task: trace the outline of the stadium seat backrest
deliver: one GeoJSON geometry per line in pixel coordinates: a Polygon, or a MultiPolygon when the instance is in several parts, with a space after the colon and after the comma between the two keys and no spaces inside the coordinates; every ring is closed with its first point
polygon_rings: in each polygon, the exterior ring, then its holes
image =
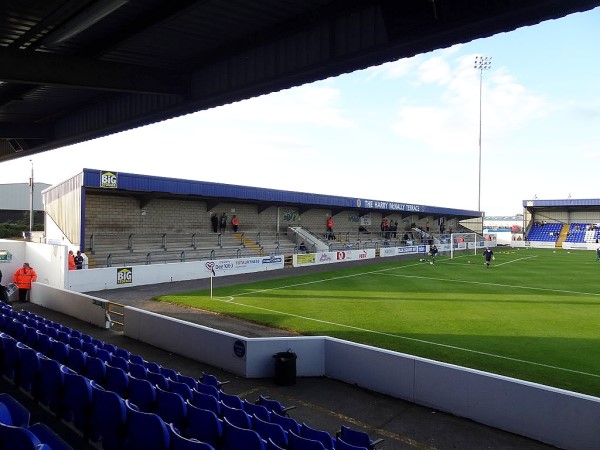
{"type": "Polygon", "coordinates": [[[0,423],[0,436],[2,436],[2,449],[29,450],[39,450],[42,446],[42,444],[35,434],[26,428],[13,426],[0,423]]]}
{"type": "Polygon", "coordinates": [[[203,442],[206,442],[217,449],[223,433],[222,426],[222,422],[214,412],[207,410],[198,408],[192,405],[188,401],[187,408],[187,424],[183,431],[183,435],[189,438],[195,438],[203,442]]]}
{"type": "Polygon", "coordinates": [[[223,431],[223,443],[221,449],[224,450],[238,450],[242,449],[247,450],[266,450],[265,446],[262,439],[255,431],[238,427],[230,422],[227,418],[224,418],[223,431]]]}
{"type": "Polygon", "coordinates": [[[244,410],[230,407],[221,402],[221,411],[223,419],[228,419],[230,423],[240,428],[251,429],[252,425],[251,416],[247,414],[244,410]]]}
{"type": "Polygon", "coordinates": [[[269,439],[278,446],[283,448],[287,448],[288,444],[288,435],[286,431],[278,424],[265,421],[255,415],[253,418],[253,429],[260,435],[263,440],[268,441],[269,439]]]}
{"type": "Polygon", "coordinates": [[[139,411],[127,401],[125,402],[127,409],[127,422],[125,440],[125,447],[129,449],[162,450],[169,450],[170,442],[170,436],[166,425],[162,418],[155,414],[151,413],[147,413],[139,411]]]}
{"type": "Polygon", "coordinates": [[[92,440],[102,443],[103,448],[119,448],[123,443],[123,439],[126,423],[127,411],[124,400],[120,396],[114,392],[106,390],[96,383],[92,381],[92,397],[90,419],[90,435],[92,440]]]}
{"type": "Polygon", "coordinates": [[[156,397],[155,412],[167,423],[173,423],[178,429],[182,428],[187,416],[187,406],[184,399],[179,394],[164,390],[157,386],[156,389],[156,397]]]}
{"type": "Polygon", "coordinates": [[[326,450],[334,450],[335,446],[334,440],[330,434],[324,430],[320,430],[310,427],[306,423],[302,423],[301,430],[301,436],[308,439],[316,440],[322,443],[326,450]]]}
{"type": "Polygon", "coordinates": [[[232,408],[243,409],[243,403],[241,398],[236,395],[224,393],[225,392],[221,392],[220,395],[220,399],[222,403],[232,408]]]}
{"type": "Polygon", "coordinates": [[[106,368],[105,381],[103,387],[108,390],[114,391],[115,392],[122,397],[125,398],[127,394],[129,382],[129,375],[122,369],[111,365],[106,362],[106,368]]]}
{"type": "Polygon", "coordinates": [[[207,443],[194,439],[189,439],[181,435],[173,424],[169,424],[170,444],[170,450],[215,450],[214,447],[207,443]]]}
{"type": "Polygon", "coordinates": [[[151,412],[154,410],[156,399],[156,388],[150,381],[130,376],[128,390],[128,398],[131,403],[135,404],[140,411],[145,412],[151,412]]]}
{"type": "Polygon", "coordinates": [[[288,435],[288,450],[325,450],[325,448],[320,441],[310,439],[302,437],[290,431],[288,435]]]}

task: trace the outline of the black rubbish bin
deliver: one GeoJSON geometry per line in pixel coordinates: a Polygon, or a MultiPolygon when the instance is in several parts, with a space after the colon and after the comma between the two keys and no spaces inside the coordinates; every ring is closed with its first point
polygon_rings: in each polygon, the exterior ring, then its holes
{"type": "Polygon", "coordinates": [[[297,355],[289,349],[288,351],[276,353],[273,357],[275,358],[275,383],[279,385],[286,386],[292,385],[296,383],[296,363],[297,355]]]}
{"type": "Polygon", "coordinates": [[[5,303],[11,304],[18,301],[18,289],[17,285],[13,283],[9,283],[6,287],[0,285],[0,297],[5,303]]]}

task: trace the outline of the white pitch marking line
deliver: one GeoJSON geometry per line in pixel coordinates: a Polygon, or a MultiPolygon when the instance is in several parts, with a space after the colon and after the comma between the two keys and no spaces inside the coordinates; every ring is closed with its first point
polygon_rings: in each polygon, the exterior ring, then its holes
{"type": "Polygon", "coordinates": [[[232,303],[241,306],[279,314],[302,319],[340,327],[391,337],[448,348],[482,355],[502,359],[563,371],[600,378],[600,375],[575,370],[534,362],[495,354],[491,353],[468,349],[456,346],[408,337],[395,334],[377,331],[338,323],[294,314],[257,306],[245,304],[233,301],[227,301],[227,303],[232,303]]]}

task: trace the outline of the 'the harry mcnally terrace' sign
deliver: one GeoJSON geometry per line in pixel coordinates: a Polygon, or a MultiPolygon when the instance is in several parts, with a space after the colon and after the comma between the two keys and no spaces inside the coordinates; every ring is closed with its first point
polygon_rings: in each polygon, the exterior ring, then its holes
{"type": "Polygon", "coordinates": [[[369,200],[362,200],[358,199],[357,202],[357,206],[360,207],[377,209],[390,210],[412,212],[421,212],[422,210],[421,205],[408,204],[392,202],[369,200]]]}

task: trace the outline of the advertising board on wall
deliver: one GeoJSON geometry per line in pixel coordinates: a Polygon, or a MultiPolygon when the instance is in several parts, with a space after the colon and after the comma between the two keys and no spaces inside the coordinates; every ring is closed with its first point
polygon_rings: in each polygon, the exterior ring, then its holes
{"type": "Polygon", "coordinates": [[[299,267],[311,265],[318,265],[342,262],[363,260],[368,259],[375,258],[375,249],[365,249],[361,250],[345,250],[317,253],[319,254],[297,254],[293,255],[293,267],[299,267]]]}

